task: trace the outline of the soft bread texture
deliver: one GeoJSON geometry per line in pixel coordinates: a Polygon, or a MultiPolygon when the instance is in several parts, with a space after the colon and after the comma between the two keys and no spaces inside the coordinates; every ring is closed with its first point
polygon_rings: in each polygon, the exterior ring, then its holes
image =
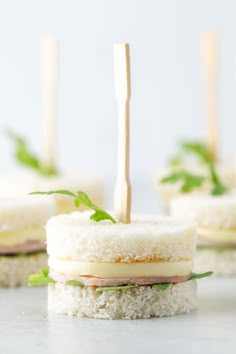
{"type": "Polygon", "coordinates": [[[28,282],[28,278],[30,274],[37,273],[40,267],[47,267],[47,254],[44,252],[40,253],[21,256],[20,257],[6,256],[0,256],[0,287],[11,287],[26,286],[28,282]]]}
{"type": "Polygon", "coordinates": [[[199,227],[206,227],[224,229],[232,229],[236,228],[236,195],[235,193],[231,195],[219,196],[213,196],[209,195],[203,196],[193,196],[179,197],[172,201],[171,206],[171,215],[175,217],[184,217],[193,219],[197,222],[199,227]]]}
{"type": "Polygon", "coordinates": [[[38,226],[43,226],[51,216],[55,215],[55,203],[52,197],[46,196],[33,195],[27,196],[22,197],[2,200],[0,200],[0,237],[2,232],[27,229],[38,226]]]}
{"type": "Polygon", "coordinates": [[[62,283],[49,284],[48,295],[48,310],[52,312],[74,316],[95,318],[100,319],[145,319],[153,317],[158,317],[171,316],[190,312],[197,307],[196,290],[196,281],[193,280],[182,283],[172,284],[170,288],[164,291],[147,286],[141,286],[131,289],[115,291],[109,291],[97,292],[95,287],[82,287],[66,285],[62,283]]]}
{"type": "MultiPolygon", "coordinates": [[[[24,173],[16,176],[0,176],[0,197],[5,198],[21,196],[34,191],[45,191],[61,189],[67,189],[73,192],[76,192],[80,190],[88,194],[95,205],[103,206],[105,201],[103,181],[99,176],[74,173],[61,175],[49,178],[32,173],[24,173]]],[[[52,197],[56,202],[56,213],[68,213],[77,209],[74,204],[74,200],[70,197],[65,195],[53,195],[52,197]]],[[[84,210],[84,206],[80,206],[79,209],[84,210]]]]}
{"type": "Polygon", "coordinates": [[[193,258],[195,249],[196,239],[196,229],[194,223],[176,219],[153,216],[133,216],[131,224],[113,223],[109,221],[94,222],[89,219],[91,212],[86,212],[82,213],[77,212],[67,215],[59,215],[50,219],[46,225],[47,243],[47,250],[49,255],[55,258],[69,259],[82,261],[95,262],[119,262],[152,261],[164,260],[173,261],[188,260],[193,258]]]}
{"type": "Polygon", "coordinates": [[[194,262],[194,272],[200,273],[205,272],[210,270],[214,271],[214,275],[219,276],[236,276],[236,246],[234,250],[227,250],[219,252],[213,249],[206,249],[202,248],[197,250],[194,262]]]}

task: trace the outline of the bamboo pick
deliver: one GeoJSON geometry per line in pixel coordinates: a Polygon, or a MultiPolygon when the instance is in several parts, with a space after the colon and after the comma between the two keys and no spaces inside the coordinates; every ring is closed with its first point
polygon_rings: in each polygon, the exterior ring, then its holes
{"type": "Polygon", "coordinates": [[[114,45],[114,58],[115,80],[115,93],[118,105],[118,172],[115,190],[115,195],[114,199],[115,203],[115,216],[118,221],[125,223],[130,223],[131,205],[131,186],[129,176],[129,102],[131,94],[130,72],[130,68],[129,45],[124,43],[114,45]]]}
{"type": "Polygon", "coordinates": [[[218,156],[219,142],[218,122],[217,115],[217,68],[218,64],[217,41],[217,34],[213,31],[208,31],[204,33],[204,65],[205,73],[206,95],[206,101],[207,107],[206,118],[206,129],[207,127],[206,136],[206,142],[208,150],[214,162],[216,161],[218,156]]]}
{"type": "Polygon", "coordinates": [[[55,39],[48,37],[42,38],[40,51],[41,57],[41,82],[42,100],[43,122],[43,159],[44,163],[48,166],[55,166],[56,154],[56,110],[57,92],[58,70],[59,46],[57,41],[55,39]]]}

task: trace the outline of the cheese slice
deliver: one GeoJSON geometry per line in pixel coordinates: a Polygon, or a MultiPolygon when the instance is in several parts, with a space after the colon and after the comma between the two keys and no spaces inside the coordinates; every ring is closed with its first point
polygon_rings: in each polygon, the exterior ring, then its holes
{"type": "Polygon", "coordinates": [[[0,232],[0,247],[3,246],[9,247],[17,245],[24,243],[28,241],[35,241],[35,240],[44,242],[46,237],[45,234],[45,230],[42,226],[38,226],[33,228],[33,227],[16,231],[4,231],[0,232]]]}
{"type": "Polygon", "coordinates": [[[111,263],[107,262],[102,263],[88,262],[82,262],[71,260],[57,259],[59,258],[49,257],[48,263],[50,268],[54,271],[67,275],[88,276],[98,277],[103,278],[120,278],[143,277],[161,277],[182,276],[189,275],[192,270],[192,260],[181,261],[175,262],[152,262],[116,263],[111,263]]]}
{"type": "Polygon", "coordinates": [[[234,229],[218,229],[203,227],[199,227],[198,230],[198,235],[200,239],[201,239],[218,242],[236,242],[236,230],[234,229]]]}

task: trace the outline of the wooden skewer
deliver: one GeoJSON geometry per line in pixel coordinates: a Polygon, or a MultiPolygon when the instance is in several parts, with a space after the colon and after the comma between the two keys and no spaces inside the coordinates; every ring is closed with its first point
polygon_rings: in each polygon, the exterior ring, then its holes
{"type": "Polygon", "coordinates": [[[129,175],[129,102],[131,94],[130,72],[130,68],[129,45],[122,43],[114,45],[114,58],[115,80],[115,93],[118,105],[118,120],[119,118],[118,127],[118,174],[115,189],[115,214],[116,220],[125,223],[130,223],[131,219],[131,187],[129,175]]]}
{"type": "Polygon", "coordinates": [[[44,163],[48,166],[55,166],[56,152],[56,112],[57,90],[58,72],[58,68],[59,46],[57,41],[52,38],[46,37],[42,39],[40,51],[41,51],[41,83],[42,97],[43,119],[43,159],[44,163]]]}
{"type": "Polygon", "coordinates": [[[217,49],[217,37],[216,33],[212,31],[204,32],[204,65],[205,71],[206,89],[207,111],[207,133],[206,142],[208,150],[214,162],[216,161],[218,156],[219,140],[218,128],[217,111],[217,62],[218,56],[217,49]]]}

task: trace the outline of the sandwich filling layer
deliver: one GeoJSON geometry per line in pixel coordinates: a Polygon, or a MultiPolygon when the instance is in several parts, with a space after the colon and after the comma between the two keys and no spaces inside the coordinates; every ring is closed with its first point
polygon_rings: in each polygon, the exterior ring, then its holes
{"type": "Polygon", "coordinates": [[[45,233],[44,229],[41,225],[39,226],[30,227],[19,230],[6,230],[0,232],[0,255],[14,255],[28,253],[44,251],[46,247],[45,242],[45,233]]]}
{"type": "Polygon", "coordinates": [[[93,279],[97,279],[97,281],[92,281],[92,286],[101,284],[101,279],[103,280],[103,284],[107,285],[111,283],[117,285],[121,283],[131,283],[131,278],[133,283],[140,283],[140,279],[143,284],[159,282],[169,282],[187,280],[192,268],[192,260],[181,261],[177,262],[152,262],[116,263],[108,263],[82,262],[71,260],[58,259],[50,257],[49,259],[50,275],[60,279],[69,277],[71,279],[76,279],[76,277],[80,277],[93,279]]]}
{"type": "Polygon", "coordinates": [[[45,231],[42,225],[38,226],[34,226],[29,227],[19,230],[10,230],[0,231],[0,248],[3,247],[14,247],[18,245],[25,244],[28,242],[37,241],[42,243],[45,242],[45,231]]]}
{"type": "Polygon", "coordinates": [[[55,204],[53,199],[48,196],[34,196],[26,196],[19,198],[13,198],[1,199],[0,204],[0,254],[3,256],[14,256],[37,253],[45,250],[45,238],[46,238],[44,226],[49,218],[55,214],[55,204]]]}
{"type": "Polygon", "coordinates": [[[31,253],[43,251],[46,249],[45,242],[35,240],[31,241],[30,240],[20,244],[9,247],[3,246],[0,245],[0,255],[10,255],[26,253],[31,253]]]}
{"type": "Polygon", "coordinates": [[[206,227],[200,227],[199,226],[198,231],[199,238],[204,240],[209,241],[224,243],[234,243],[236,247],[236,229],[217,229],[206,227]]]}
{"type": "Polygon", "coordinates": [[[60,273],[50,270],[49,276],[56,282],[60,282],[65,283],[73,281],[77,281],[86,286],[91,286],[100,287],[104,286],[111,287],[116,286],[131,285],[135,284],[136,285],[149,285],[163,283],[175,283],[184,282],[190,279],[191,274],[185,276],[159,277],[141,277],[115,278],[107,278],[72,275],[68,275],[60,273]]]}

